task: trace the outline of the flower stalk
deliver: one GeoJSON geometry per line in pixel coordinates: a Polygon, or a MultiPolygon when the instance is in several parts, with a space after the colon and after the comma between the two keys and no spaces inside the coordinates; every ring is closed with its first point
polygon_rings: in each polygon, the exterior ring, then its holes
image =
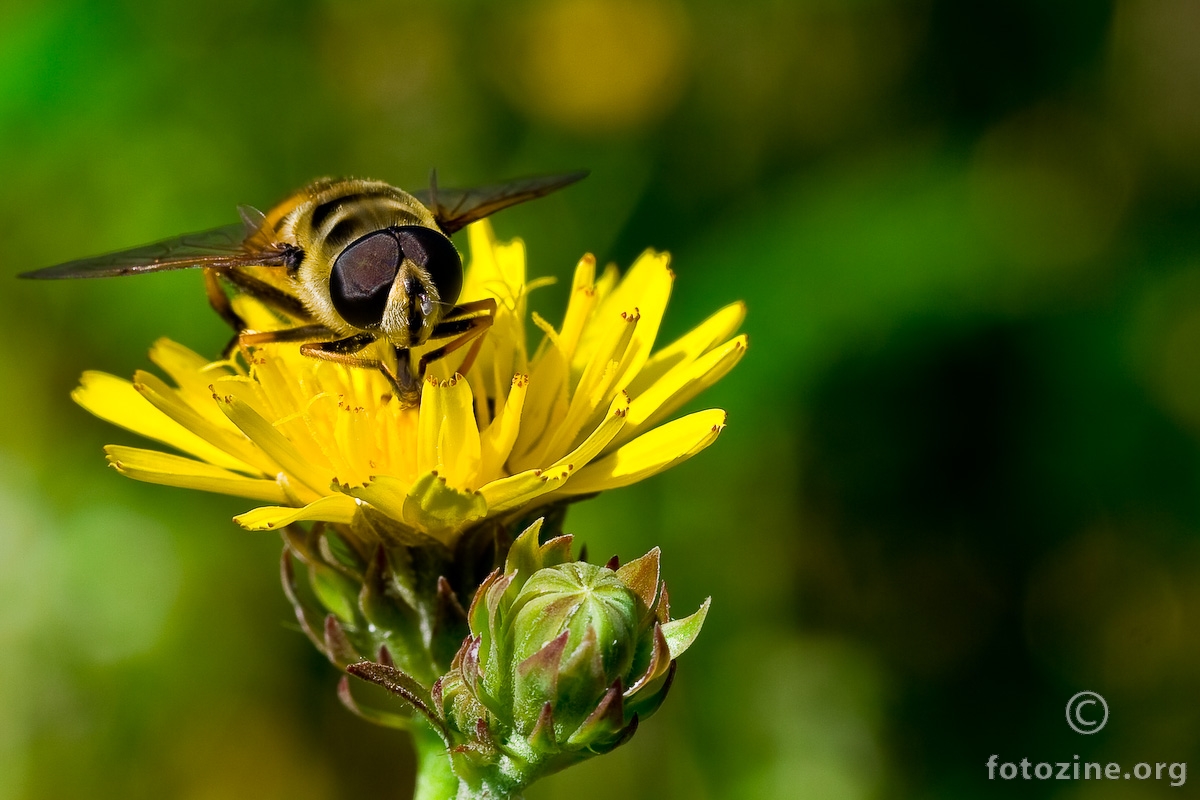
{"type": "Polygon", "coordinates": [[[444,740],[436,730],[424,724],[412,727],[413,740],[417,755],[417,771],[414,800],[456,800],[462,796],[460,779],[453,771],[444,740]]]}

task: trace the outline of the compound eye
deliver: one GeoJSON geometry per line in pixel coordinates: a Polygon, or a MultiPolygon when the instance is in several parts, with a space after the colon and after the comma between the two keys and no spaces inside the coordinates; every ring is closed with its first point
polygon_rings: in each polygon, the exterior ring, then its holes
{"type": "Polygon", "coordinates": [[[330,278],[330,290],[333,306],[346,322],[356,327],[365,329],[378,327],[381,322],[392,285],[396,277],[402,257],[401,245],[390,231],[382,230],[365,235],[347,246],[334,262],[330,278]]]}
{"type": "Polygon", "coordinates": [[[448,237],[439,231],[422,226],[411,225],[392,228],[399,240],[404,256],[427,271],[442,303],[453,305],[457,302],[463,284],[463,269],[460,255],[448,237]]]}

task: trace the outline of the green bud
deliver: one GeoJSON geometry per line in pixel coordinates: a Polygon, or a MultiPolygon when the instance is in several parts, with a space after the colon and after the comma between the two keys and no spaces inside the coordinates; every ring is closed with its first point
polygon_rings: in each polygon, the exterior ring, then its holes
{"type": "Polygon", "coordinates": [[[479,586],[467,616],[470,630],[450,669],[431,689],[432,712],[446,732],[455,771],[465,783],[489,786],[497,796],[516,792],[537,778],[619,745],[632,735],[640,721],[655,711],[666,696],[674,670],[674,661],[698,636],[709,603],[686,619],[670,621],[666,587],[659,579],[658,549],[623,566],[599,566],[570,560],[570,536],[561,536],[539,545],[540,521],[525,531],[512,545],[502,574],[498,569],[479,586]]]}
{"type": "Polygon", "coordinates": [[[566,651],[573,652],[581,645],[588,627],[594,627],[600,644],[600,655],[607,670],[619,673],[628,667],[632,657],[632,636],[637,627],[637,598],[612,570],[583,562],[574,562],[540,570],[525,583],[514,603],[515,617],[512,637],[515,644],[514,657],[519,661],[529,658],[562,633],[567,632],[566,651]]]}
{"type": "Polygon", "coordinates": [[[531,733],[546,702],[551,703],[559,733],[572,724],[578,725],[592,711],[596,700],[615,681],[626,675],[633,662],[638,618],[637,597],[611,570],[579,561],[540,570],[523,586],[514,604],[513,641],[515,726],[524,735],[531,733]]]}

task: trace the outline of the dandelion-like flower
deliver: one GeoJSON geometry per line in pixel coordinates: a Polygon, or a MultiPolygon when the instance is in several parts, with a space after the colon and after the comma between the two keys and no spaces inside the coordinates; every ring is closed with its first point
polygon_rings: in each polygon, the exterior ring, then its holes
{"type": "MultiPolygon", "coordinates": [[[[272,529],[307,520],[348,526],[369,511],[387,517],[414,542],[430,540],[451,546],[464,531],[485,521],[518,520],[541,507],[642,480],[687,458],[713,443],[726,419],[721,409],[704,410],[665,422],[678,408],[727,372],[743,356],[747,338],[735,334],[745,314],[741,302],[725,307],[673,343],[652,351],[674,279],[665,254],[646,251],[621,278],[613,266],[597,274],[595,259],[586,255],[576,267],[566,314],[557,329],[535,313],[532,320],[545,336],[531,355],[526,348],[526,280],[523,242],[497,243],[486,220],[469,228],[470,259],[461,300],[496,299],[495,320],[465,378],[454,371],[463,357],[433,363],[417,406],[405,407],[380,373],[304,357],[293,342],[250,347],[243,358],[212,362],[167,339],[155,343],[149,356],[175,385],[142,371],[130,382],[99,372],[86,372],[73,398],[93,414],[177,450],[180,454],[116,445],[105,448],[110,462],[120,473],[143,481],[241,496],[266,503],[235,518],[246,529],[272,529]]],[[[292,325],[248,296],[239,296],[236,309],[253,329],[270,330],[292,325]]]]}
{"type": "MultiPolygon", "coordinates": [[[[173,342],[160,339],[149,355],[169,380],[139,370],[131,382],[98,372],[86,372],[73,398],[96,415],[157,442],[176,452],[115,445],[105,448],[111,465],[127,476],[150,482],[241,496],[261,504],[234,519],[246,528],[283,531],[282,582],[303,631],[331,661],[350,673],[384,686],[407,703],[398,711],[362,704],[344,678],[338,692],[347,708],[374,722],[412,730],[420,764],[419,797],[510,797],[536,778],[623,743],[666,696],[677,656],[695,640],[708,605],[684,620],[671,620],[656,549],[622,568],[614,558],[606,568],[570,559],[570,536],[561,536],[561,507],[572,499],[637,482],[690,457],[713,442],[724,426],[725,412],[713,408],[672,419],[679,408],[730,370],[745,352],[742,303],[730,304],[666,347],[653,349],[674,279],[665,254],[647,251],[622,276],[586,255],[575,269],[567,309],[558,327],[532,313],[542,337],[532,353],[526,347],[528,283],[522,242],[498,243],[485,220],[468,228],[471,256],[460,301],[495,300],[493,323],[473,355],[467,347],[432,363],[417,402],[394,396],[391,382],[379,371],[305,357],[294,341],[243,346],[231,359],[212,362],[173,342]],[[298,580],[296,560],[306,567],[307,581],[298,580]]],[[[252,331],[284,330],[305,322],[281,316],[248,294],[233,298],[236,312],[252,331]]]]}

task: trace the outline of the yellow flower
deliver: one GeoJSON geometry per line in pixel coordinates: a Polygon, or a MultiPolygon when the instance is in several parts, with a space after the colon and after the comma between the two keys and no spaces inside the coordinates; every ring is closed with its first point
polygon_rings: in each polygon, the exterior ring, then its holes
{"type": "MultiPolygon", "coordinates": [[[[115,445],[105,448],[112,465],[123,474],[144,481],[242,496],[269,504],[235,518],[246,529],[269,529],[304,520],[349,524],[368,505],[415,534],[451,544],[462,531],[482,521],[521,517],[535,507],[636,482],[690,457],[713,442],[725,423],[725,412],[715,408],[658,424],[737,363],[746,349],[745,335],[733,336],[745,315],[742,303],[730,304],[672,344],[651,353],[673,281],[666,254],[647,251],[620,280],[613,266],[597,277],[594,258],[586,255],[576,267],[567,314],[557,329],[533,314],[545,337],[531,356],[525,342],[527,284],[523,242],[496,243],[489,224],[480,221],[469,229],[471,257],[461,300],[495,297],[499,311],[466,378],[452,372],[464,354],[432,364],[418,407],[402,407],[381,374],[303,357],[294,342],[256,346],[245,359],[211,362],[165,338],[154,345],[149,357],[176,385],[142,371],[130,382],[99,372],[85,373],[73,399],[97,416],[180,451],[183,455],[115,445]]],[[[289,325],[248,296],[234,298],[239,312],[254,329],[266,330],[289,325]]]]}

